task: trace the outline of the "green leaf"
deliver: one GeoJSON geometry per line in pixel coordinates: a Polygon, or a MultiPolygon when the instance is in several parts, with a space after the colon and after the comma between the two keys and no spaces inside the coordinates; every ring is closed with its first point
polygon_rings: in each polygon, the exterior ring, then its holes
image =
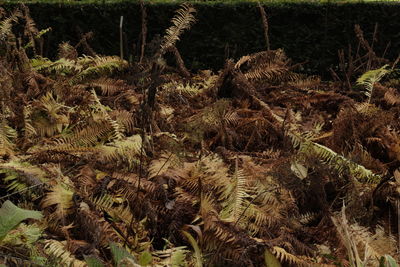
{"type": "Polygon", "coordinates": [[[399,267],[399,266],[394,258],[389,255],[385,255],[385,258],[387,262],[386,266],[389,267],[399,267]]]}
{"type": "Polygon", "coordinates": [[[139,257],[139,263],[141,266],[145,266],[149,265],[152,261],[152,256],[150,252],[146,251],[145,251],[141,253],[139,257]]]}
{"type": "Polygon", "coordinates": [[[281,264],[275,256],[267,249],[266,249],[264,253],[264,255],[265,263],[266,267],[281,267],[281,264]]]}
{"type": "Polygon", "coordinates": [[[85,262],[87,263],[88,267],[102,267],[104,266],[102,262],[98,259],[94,257],[85,257],[85,262]]]}
{"type": "Polygon", "coordinates": [[[186,257],[186,252],[188,251],[181,249],[177,249],[179,250],[174,251],[171,256],[171,266],[174,267],[180,267],[185,266],[187,265],[185,261],[186,257]]]}
{"type": "Polygon", "coordinates": [[[110,248],[113,258],[115,265],[117,265],[118,266],[121,261],[127,258],[129,259],[133,259],[134,261],[134,257],[127,251],[126,250],[115,243],[110,243],[110,248]]]}
{"type": "Polygon", "coordinates": [[[4,238],[10,230],[14,229],[18,224],[24,220],[30,218],[39,220],[43,218],[41,212],[37,211],[28,210],[22,209],[13,204],[10,200],[5,201],[0,209],[0,241],[4,239],[4,238]]]}
{"type": "Polygon", "coordinates": [[[188,240],[191,245],[193,248],[195,252],[196,264],[195,266],[198,267],[202,267],[202,254],[200,249],[196,241],[191,234],[187,232],[182,230],[182,232],[188,240]]]}

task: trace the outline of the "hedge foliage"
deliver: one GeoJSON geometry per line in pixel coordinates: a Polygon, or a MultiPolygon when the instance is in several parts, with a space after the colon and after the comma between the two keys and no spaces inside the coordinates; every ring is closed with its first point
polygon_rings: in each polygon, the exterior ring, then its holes
{"type": "MultiPolygon", "coordinates": [[[[378,25],[378,40],[374,48],[378,54],[382,54],[390,42],[387,57],[391,59],[396,58],[400,47],[399,29],[400,23],[398,16],[400,12],[400,4],[390,3],[351,3],[343,4],[321,3],[281,3],[273,2],[264,4],[269,20],[271,47],[284,49],[295,62],[308,62],[304,69],[309,72],[325,72],[329,67],[338,64],[337,50],[347,48],[350,43],[355,50],[357,46],[354,24],[360,24],[367,39],[371,40],[376,22],[378,25]]],[[[188,67],[193,69],[222,67],[227,56],[237,58],[243,55],[261,50],[265,47],[262,24],[258,8],[256,2],[241,2],[225,4],[220,2],[195,2],[194,5],[198,12],[196,16],[198,21],[189,32],[184,34],[178,46],[188,67]]],[[[132,53],[132,44],[137,44],[141,28],[140,7],[137,1],[101,4],[75,3],[54,4],[48,3],[28,3],[32,16],[40,28],[50,27],[54,29],[49,33],[45,46],[46,55],[50,57],[56,53],[58,42],[69,40],[73,44],[79,41],[79,32],[95,32],[91,44],[96,52],[107,54],[119,54],[119,25],[120,15],[124,16],[125,47],[132,53]]],[[[162,35],[169,24],[174,12],[178,7],[178,3],[158,3],[146,3],[148,26],[148,41],[157,35],[162,35]]],[[[16,3],[4,3],[4,8],[13,8],[16,3]]]]}

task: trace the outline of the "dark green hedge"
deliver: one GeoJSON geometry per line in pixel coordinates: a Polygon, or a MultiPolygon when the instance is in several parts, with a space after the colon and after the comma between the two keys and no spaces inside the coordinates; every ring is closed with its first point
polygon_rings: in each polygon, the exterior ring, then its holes
{"type": "MultiPolygon", "coordinates": [[[[379,24],[378,43],[375,47],[378,54],[383,52],[390,41],[392,43],[386,56],[392,59],[399,53],[400,43],[400,4],[367,3],[337,5],[333,4],[277,4],[266,4],[266,9],[269,19],[271,48],[284,48],[288,55],[296,62],[309,61],[305,67],[308,72],[323,72],[338,62],[337,51],[351,43],[355,46],[354,24],[360,24],[367,39],[371,40],[375,23],[379,24]]],[[[195,3],[198,21],[191,30],[183,35],[178,46],[188,67],[193,69],[204,68],[221,68],[227,56],[237,58],[246,54],[262,50],[265,46],[260,15],[256,3],[245,2],[232,4],[214,3],[215,4],[195,3]]],[[[46,52],[49,57],[55,55],[57,44],[68,39],[74,44],[78,41],[78,32],[93,31],[95,35],[91,44],[97,52],[105,54],[119,54],[119,17],[123,15],[128,47],[131,51],[132,45],[137,42],[140,31],[140,10],[137,2],[123,2],[112,4],[58,4],[32,3],[28,4],[32,15],[40,28],[52,27],[53,31],[47,37],[46,52]]],[[[170,20],[179,4],[147,4],[148,20],[148,39],[150,40],[157,34],[162,35],[170,24],[170,20]]],[[[16,4],[3,4],[8,10],[16,4]]]]}

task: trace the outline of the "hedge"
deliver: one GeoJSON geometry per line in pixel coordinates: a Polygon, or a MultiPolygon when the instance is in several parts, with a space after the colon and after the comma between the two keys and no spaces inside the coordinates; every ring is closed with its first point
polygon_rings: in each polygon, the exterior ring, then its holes
{"type": "MultiPolygon", "coordinates": [[[[330,67],[338,64],[337,50],[347,49],[349,44],[356,48],[356,38],[354,32],[354,25],[359,23],[367,39],[371,40],[375,25],[378,22],[378,42],[375,46],[378,55],[382,54],[390,42],[386,58],[393,59],[398,56],[400,45],[400,17],[400,4],[390,3],[350,3],[346,4],[320,3],[264,3],[269,19],[271,47],[284,49],[294,62],[309,62],[304,65],[307,72],[325,72],[330,67]]],[[[197,10],[197,23],[181,37],[178,47],[188,67],[192,69],[208,68],[217,69],[222,67],[227,57],[236,58],[265,48],[262,24],[256,2],[246,2],[224,3],[195,2],[194,5],[197,10]]],[[[50,27],[54,29],[48,34],[45,46],[45,55],[51,57],[56,54],[58,42],[69,40],[73,44],[79,41],[78,33],[93,31],[94,35],[91,45],[98,52],[104,54],[119,54],[119,16],[124,15],[124,29],[126,40],[126,48],[132,53],[132,44],[137,44],[141,28],[139,5],[136,1],[100,4],[90,3],[28,3],[32,16],[40,28],[50,27]]],[[[170,22],[175,10],[179,7],[179,3],[157,3],[146,3],[148,24],[148,41],[157,35],[163,35],[170,22]]],[[[11,9],[18,5],[14,3],[6,3],[1,6],[11,9]]]]}

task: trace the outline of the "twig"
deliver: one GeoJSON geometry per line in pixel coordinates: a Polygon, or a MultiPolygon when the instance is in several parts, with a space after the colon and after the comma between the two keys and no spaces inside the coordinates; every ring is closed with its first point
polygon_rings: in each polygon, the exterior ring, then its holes
{"type": "Polygon", "coordinates": [[[144,58],[146,41],[147,31],[147,22],[146,20],[147,16],[146,9],[144,5],[144,1],[142,0],[140,1],[141,17],[141,48],[140,55],[139,64],[141,64],[144,58]]]}
{"type": "Polygon", "coordinates": [[[260,3],[259,1],[258,4],[258,5],[262,19],[264,32],[264,39],[265,37],[266,46],[267,50],[270,50],[270,42],[268,33],[269,29],[268,21],[267,18],[266,13],[264,9],[260,3]]]}
{"type": "Polygon", "coordinates": [[[177,66],[180,73],[182,75],[185,77],[190,77],[190,73],[185,66],[184,62],[178,50],[175,46],[173,46],[168,50],[174,55],[177,66]]]}
{"type": "Polygon", "coordinates": [[[120,33],[120,57],[122,60],[124,56],[123,49],[123,33],[122,29],[123,25],[123,16],[121,16],[120,19],[120,23],[119,27],[120,33]]]}

